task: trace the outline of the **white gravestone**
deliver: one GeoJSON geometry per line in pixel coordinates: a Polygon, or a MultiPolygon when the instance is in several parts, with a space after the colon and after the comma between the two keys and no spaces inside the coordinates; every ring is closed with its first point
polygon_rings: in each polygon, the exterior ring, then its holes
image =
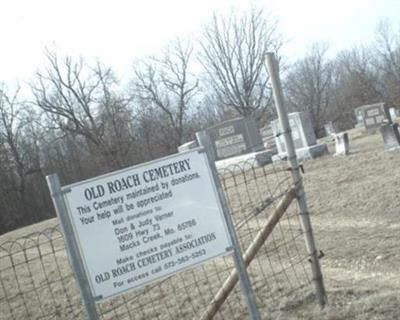
{"type": "Polygon", "coordinates": [[[349,153],[349,141],[348,134],[346,133],[338,133],[334,135],[335,139],[335,148],[336,150],[335,155],[348,155],[349,153]]]}
{"type": "MultiPolygon", "coordinates": [[[[289,113],[288,115],[291,132],[298,159],[302,160],[319,157],[328,153],[328,149],[326,144],[317,144],[316,136],[314,132],[310,114],[307,112],[296,112],[294,113],[289,113]]],[[[271,122],[272,127],[275,137],[278,150],[278,154],[272,157],[273,161],[279,161],[285,159],[287,155],[283,133],[280,126],[279,120],[278,119],[271,122]]]]}
{"type": "Polygon", "coordinates": [[[335,125],[332,121],[330,121],[324,125],[324,131],[325,129],[326,136],[332,136],[336,134],[337,130],[336,126],[335,125]]]}
{"type": "Polygon", "coordinates": [[[393,121],[398,118],[400,118],[400,110],[392,107],[393,108],[389,108],[389,111],[392,122],[393,121]]]}

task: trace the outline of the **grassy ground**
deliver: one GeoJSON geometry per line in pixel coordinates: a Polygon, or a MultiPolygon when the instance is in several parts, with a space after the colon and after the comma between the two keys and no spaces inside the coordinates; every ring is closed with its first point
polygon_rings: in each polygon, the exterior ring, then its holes
{"type": "MultiPolygon", "coordinates": [[[[400,319],[400,164],[400,152],[384,152],[381,134],[365,135],[362,131],[353,130],[350,135],[350,155],[346,157],[335,157],[329,156],[305,163],[306,172],[305,176],[312,220],[319,248],[324,251],[325,256],[321,261],[329,302],[324,311],[312,310],[310,304],[293,313],[289,312],[293,319],[400,319]]],[[[282,319],[291,318],[284,315],[282,319]]]]}
{"type": "MultiPolygon", "coordinates": [[[[328,300],[328,304],[322,311],[316,304],[310,287],[305,287],[303,292],[294,291],[291,295],[273,301],[267,298],[263,301],[261,297],[277,294],[282,288],[273,284],[279,281],[272,281],[271,287],[267,288],[258,268],[253,266],[251,271],[263,315],[265,319],[324,319],[328,320],[349,319],[400,319],[400,152],[385,152],[380,134],[368,135],[357,129],[350,131],[350,155],[338,157],[330,155],[304,163],[305,170],[304,179],[317,245],[325,254],[321,260],[328,300]]],[[[0,244],[17,239],[28,234],[56,225],[57,221],[53,219],[0,236],[0,244]]],[[[174,287],[168,285],[168,281],[157,289],[157,295],[141,296],[140,300],[149,299],[150,307],[156,310],[157,299],[162,299],[163,293],[179,287],[182,282],[192,279],[192,272],[178,276],[177,280],[181,282],[174,287]]],[[[209,289],[218,288],[221,279],[214,278],[200,281],[203,286],[195,296],[209,302],[209,289]]],[[[181,315],[181,319],[191,318],[190,314],[179,310],[187,304],[196,302],[192,298],[184,299],[185,291],[179,291],[182,296],[182,305],[178,306],[170,302],[163,301],[167,309],[181,315]]],[[[260,186],[254,183],[250,193],[235,191],[230,202],[250,203],[251,197],[256,197],[260,186]]],[[[224,318],[245,318],[243,310],[243,301],[237,302],[232,301],[229,306],[232,315],[224,318]]],[[[162,312],[145,312],[141,309],[143,315],[133,310],[131,317],[139,319],[151,319],[143,314],[153,314],[155,318],[164,319],[162,312]]],[[[70,279],[66,277],[62,289],[71,290],[71,300],[77,299],[77,291],[70,279]]],[[[288,263],[283,258],[272,255],[271,259],[260,257],[259,261],[267,263],[288,263]]],[[[280,237],[284,237],[289,228],[287,221],[282,221],[280,233],[273,240],[278,242],[280,237]]],[[[66,253],[60,247],[56,252],[62,269],[66,262],[66,253]]],[[[82,313],[58,314],[59,319],[82,318],[82,313]]],[[[51,269],[55,261],[51,255],[46,266],[51,269]]],[[[187,296],[191,296],[193,290],[185,288],[187,296]]],[[[117,318],[112,313],[104,317],[110,319],[117,318]]],[[[326,139],[333,154],[333,144],[326,139]]],[[[0,310],[0,320],[6,314],[0,310]]],[[[45,282],[46,278],[41,279],[37,277],[38,282],[45,282]]],[[[54,288],[55,292],[62,291],[61,288],[54,288]]],[[[60,273],[70,272],[67,268],[60,273]]],[[[222,260],[215,263],[220,263],[226,267],[222,260]]],[[[285,246],[289,251],[294,248],[285,246]]],[[[16,318],[24,319],[22,315],[16,318]]]]}

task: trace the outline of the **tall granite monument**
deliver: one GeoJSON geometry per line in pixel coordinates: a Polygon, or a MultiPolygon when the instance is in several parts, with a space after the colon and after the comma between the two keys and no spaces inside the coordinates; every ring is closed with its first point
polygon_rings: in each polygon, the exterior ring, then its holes
{"type": "MultiPolygon", "coordinates": [[[[326,144],[317,144],[316,136],[314,132],[310,114],[307,112],[296,112],[288,114],[288,115],[294,146],[296,150],[296,154],[299,160],[315,158],[323,155],[328,154],[328,149],[326,144]]],[[[276,143],[278,150],[278,154],[272,157],[272,161],[279,161],[286,158],[287,155],[286,148],[281,128],[278,120],[271,121],[271,123],[276,139],[276,143]]]]}
{"type": "Polygon", "coordinates": [[[202,131],[196,133],[196,141],[188,142],[178,147],[178,151],[181,152],[195,147],[201,145],[205,147],[211,160],[215,161],[217,167],[225,167],[234,163],[247,162],[259,165],[263,165],[271,162],[272,153],[266,150],[256,123],[254,119],[246,118],[238,118],[225,121],[202,131]]]}

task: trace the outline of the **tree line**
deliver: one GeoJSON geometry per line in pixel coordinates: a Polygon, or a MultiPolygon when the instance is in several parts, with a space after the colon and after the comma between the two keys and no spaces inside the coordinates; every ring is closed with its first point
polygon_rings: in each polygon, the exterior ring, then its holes
{"type": "Polygon", "coordinates": [[[254,117],[261,127],[276,117],[265,61],[266,52],[274,51],[279,58],[287,108],[291,111],[307,111],[311,113],[316,134],[321,136],[324,123],[333,120],[342,131],[351,128],[354,122],[353,110],[360,105],[383,101],[392,106],[400,107],[400,30],[394,31],[386,20],[378,24],[372,44],[350,48],[330,58],[327,43],[312,44],[305,56],[290,64],[280,53],[286,42],[279,32],[277,20],[260,9],[252,9],[247,12],[232,12],[229,16],[215,15],[195,41],[178,39],[170,42],[160,54],[143,58],[133,64],[129,85],[122,86],[111,68],[98,61],[92,65],[82,58],[66,57],[49,50],[45,51],[47,65],[35,74],[29,83],[30,98],[22,97],[18,89],[12,92],[4,83],[0,83],[0,233],[53,217],[54,212],[45,178],[47,174],[58,173],[63,184],[67,184],[114,170],[174,153],[179,145],[193,138],[196,131],[226,119],[239,116],[254,117]]]}

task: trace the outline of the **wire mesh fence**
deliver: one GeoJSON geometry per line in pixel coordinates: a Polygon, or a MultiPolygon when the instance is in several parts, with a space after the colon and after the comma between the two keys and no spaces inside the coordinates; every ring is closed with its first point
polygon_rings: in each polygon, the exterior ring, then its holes
{"type": "MultiPolygon", "coordinates": [[[[86,316],[68,259],[62,235],[59,226],[54,222],[54,226],[32,234],[0,244],[0,319],[82,319],[86,316]]],[[[233,256],[224,256],[169,277],[140,289],[128,292],[102,302],[96,306],[101,319],[199,319],[234,268],[233,256]]],[[[295,200],[290,205],[271,233],[262,245],[249,265],[248,270],[259,308],[264,318],[273,318],[295,303],[309,298],[312,293],[308,259],[299,218],[299,209],[295,200]]],[[[219,176],[235,226],[236,232],[244,253],[276,209],[280,201],[292,187],[290,172],[284,164],[270,164],[260,167],[254,161],[229,166],[219,171],[219,176]]],[[[215,316],[216,319],[243,319],[248,317],[244,299],[240,290],[240,285],[236,285],[215,316]]]]}

